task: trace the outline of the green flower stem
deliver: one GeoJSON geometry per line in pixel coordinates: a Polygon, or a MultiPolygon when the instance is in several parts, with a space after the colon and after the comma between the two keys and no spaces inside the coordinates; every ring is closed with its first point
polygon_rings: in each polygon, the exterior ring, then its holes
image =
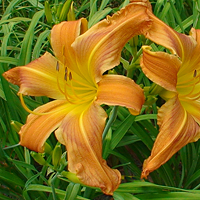
{"type": "Polygon", "coordinates": [[[117,116],[117,114],[118,106],[117,106],[113,107],[113,108],[111,112],[111,115],[107,123],[103,132],[102,136],[103,142],[108,132],[110,127],[111,127],[112,124],[115,120],[117,116]]]}

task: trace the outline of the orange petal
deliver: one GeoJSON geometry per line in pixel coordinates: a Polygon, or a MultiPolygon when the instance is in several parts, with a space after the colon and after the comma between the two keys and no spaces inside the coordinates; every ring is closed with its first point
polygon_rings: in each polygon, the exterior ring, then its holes
{"type": "Polygon", "coordinates": [[[191,30],[191,34],[190,36],[183,34],[177,32],[155,16],[152,12],[150,8],[147,12],[149,16],[152,20],[153,22],[151,28],[147,31],[145,35],[146,37],[154,42],[167,48],[174,54],[176,54],[181,58],[182,64],[182,65],[179,71],[179,76],[185,75],[186,73],[191,72],[198,68],[200,68],[200,60],[199,56],[200,46],[200,31],[193,28],[191,30]]]}
{"type": "Polygon", "coordinates": [[[144,163],[141,178],[147,178],[150,172],[154,171],[166,162],[179,150],[188,143],[193,142],[200,138],[200,129],[199,125],[195,122],[194,118],[183,108],[177,96],[166,102],[160,109],[158,113],[158,124],[160,127],[160,131],[157,137],[152,150],[151,155],[144,163]]]}
{"type": "Polygon", "coordinates": [[[39,115],[31,114],[28,116],[26,124],[22,127],[19,133],[20,135],[20,145],[25,146],[30,149],[39,152],[43,152],[43,146],[45,142],[49,136],[61,123],[65,116],[73,107],[68,105],[66,101],[67,100],[56,100],[41,106],[34,110],[34,112],[39,113],[45,113],[49,112],[50,114],[39,115]]]}
{"type": "Polygon", "coordinates": [[[143,91],[133,80],[128,78],[124,76],[116,75],[104,75],[103,77],[102,75],[102,80],[98,83],[99,87],[98,88],[97,100],[96,100],[98,104],[114,105],[118,105],[128,107],[131,113],[136,115],[140,113],[141,108],[144,102],[144,96],[143,91]]]}
{"type": "Polygon", "coordinates": [[[79,67],[76,63],[76,55],[75,57],[76,52],[72,49],[71,45],[78,36],[84,33],[87,29],[87,21],[85,18],[81,18],[81,19],[74,21],[61,22],[53,27],[51,33],[51,44],[55,55],[58,59],[61,62],[67,67],[71,69],[77,73],[80,74],[82,71],[79,71],[79,67]]]}
{"type": "Polygon", "coordinates": [[[121,177],[120,173],[116,170],[112,169],[106,165],[106,161],[102,159],[102,133],[104,128],[105,122],[107,116],[104,110],[100,106],[93,102],[88,108],[86,106],[82,105],[78,107],[67,115],[59,129],[56,132],[62,133],[64,138],[68,154],[68,167],[69,171],[75,174],[83,184],[94,187],[99,187],[105,194],[112,195],[113,191],[117,188],[120,183],[121,177]]]}
{"type": "Polygon", "coordinates": [[[146,32],[145,37],[146,37],[154,42],[167,48],[174,54],[176,54],[180,57],[183,62],[186,60],[187,61],[191,56],[194,49],[196,45],[196,42],[194,38],[190,36],[183,34],[177,32],[155,16],[149,9],[147,12],[149,16],[152,20],[153,22],[151,28],[146,32]]]}
{"type": "Polygon", "coordinates": [[[109,16],[92,27],[87,31],[75,40],[72,46],[77,54],[77,61],[81,67],[83,71],[87,71],[89,77],[95,77],[96,83],[101,79],[101,75],[106,71],[114,67],[120,63],[121,50],[128,40],[136,35],[143,33],[148,30],[151,23],[147,14],[146,13],[146,6],[138,4],[129,4],[111,17],[109,16]]]}
{"type": "Polygon", "coordinates": [[[200,58],[199,54],[200,50],[200,30],[195,30],[197,29],[192,28],[190,32],[191,37],[196,41],[195,45],[191,45],[191,47],[186,46],[184,42],[182,45],[186,47],[184,47],[185,58],[183,59],[182,60],[182,65],[179,72],[179,77],[184,76],[186,75],[184,74],[193,73],[194,75],[194,71],[198,72],[200,69],[200,58]]]}
{"type": "Polygon", "coordinates": [[[188,60],[188,65],[187,65],[190,71],[188,72],[193,72],[195,70],[200,70],[200,58],[199,54],[200,50],[200,29],[196,29],[192,28],[190,32],[191,36],[197,41],[197,44],[193,52],[192,52],[190,60],[188,60]]]}
{"type": "Polygon", "coordinates": [[[151,52],[151,47],[147,46],[143,46],[143,56],[141,60],[141,66],[143,71],[147,77],[157,84],[166,89],[171,91],[176,92],[177,76],[178,71],[181,65],[181,62],[176,56],[162,52],[151,52]]]}
{"type": "Polygon", "coordinates": [[[60,91],[58,87],[57,78],[57,73],[56,69],[57,61],[50,53],[45,53],[43,56],[33,61],[25,66],[16,67],[4,73],[3,75],[8,81],[12,83],[20,86],[19,94],[20,93],[21,93],[25,95],[38,96],[47,96],[51,98],[58,99],[64,99],[64,96],[60,91]]]}

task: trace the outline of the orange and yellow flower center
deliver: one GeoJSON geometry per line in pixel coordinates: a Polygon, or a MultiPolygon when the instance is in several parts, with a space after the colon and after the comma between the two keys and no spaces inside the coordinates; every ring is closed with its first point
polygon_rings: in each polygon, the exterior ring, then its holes
{"type": "Polygon", "coordinates": [[[179,77],[178,75],[178,78],[177,87],[176,87],[179,94],[179,97],[180,101],[194,101],[200,99],[200,75],[199,71],[195,70],[191,72],[179,77]]]}
{"type": "Polygon", "coordinates": [[[85,78],[80,76],[73,71],[68,68],[67,67],[62,65],[61,63],[57,62],[56,70],[57,72],[57,82],[58,88],[60,91],[65,97],[68,102],[72,104],[80,104],[88,102],[88,103],[93,101],[94,100],[95,100],[97,92],[97,84],[95,83],[91,84],[91,82],[87,81],[85,78]]]}

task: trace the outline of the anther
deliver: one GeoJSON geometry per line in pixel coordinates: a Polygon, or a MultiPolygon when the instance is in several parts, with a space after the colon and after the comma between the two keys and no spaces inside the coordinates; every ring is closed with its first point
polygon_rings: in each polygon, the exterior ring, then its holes
{"type": "Polygon", "coordinates": [[[198,76],[197,75],[197,70],[194,70],[193,78],[194,77],[198,76]]]}
{"type": "Polygon", "coordinates": [[[69,74],[69,80],[72,80],[72,75],[70,71],[69,74]]]}
{"type": "Polygon", "coordinates": [[[69,69],[65,68],[65,74],[64,78],[67,82],[67,78],[68,70],[69,69]]]}
{"type": "Polygon", "coordinates": [[[63,46],[62,49],[62,54],[64,57],[65,53],[65,46],[63,46]]]}
{"type": "Polygon", "coordinates": [[[62,61],[64,64],[65,66],[66,62],[65,51],[65,45],[64,47],[63,45],[62,50],[63,61],[62,61]]]}
{"type": "Polygon", "coordinates": [[[56,67],[56,71],[59,71],[59,62],[57,60],[56,67]]]}

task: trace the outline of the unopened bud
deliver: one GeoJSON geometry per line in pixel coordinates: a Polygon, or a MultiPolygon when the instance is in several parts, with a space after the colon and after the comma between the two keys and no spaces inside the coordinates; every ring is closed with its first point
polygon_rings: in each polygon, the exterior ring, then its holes
{"type": "Polygon", "coordinates": [[[75,183],[78,183],[83,184],[81,182],[76,175],[76,174],[70,172],[62,171],[62,173],[61,174],[65,177],[69,179],[71,181],[75,183]]]}
{"type": "Polygon", "coordinates": [[[45,7],[44,11],[45,9],[45,14],[47,21],[48,24],[51,24],[52,22],[52,15],[49,3],[48,1],[45,1],[45,7]]]}
{"type": "Polygon", "coordinates": [[[72,1],[67,17],[67,20],[70,21],[74,21],[75,19],[75,15],[73,3],[72,1]]]}
{"type": "Polygon", "coordinates": [[[42,165],[46,165],[47,163],[45,159],[44,159],[40,153],[37,153],[33,151],[30,152],[32,153],[30,153],[33,158],[38,164],[42,165]]]}
{"type": "Polygon", "coordinates": [[[53,151],[52,158],[52,164],[55,166],[53,167],[57,167],[60,161],[62,155],[62,151],[61,146],[60,144],[57,144],[54,149],[53,151]]]}
{"type": "Polygon", "coordinates": [[[20,123],[20,122],[12,120],[11,123],[11,125],[17,133],[18,133],[23,125],[23,124],[20,123]]]}
{"type": "Polygon", "coordinates": [[[67,16],[68,13],[72,2],[72,0],[67,0],[64,4],[61,11],[59,19],[60,23],[61,22],[65,20],[66,20],[67,16]]]}
{"type": "Polygon", "coordinates": [[[50,145],[46,142],[45,141],[44,148],[44,152],[48,154],[51,154],[52,153],[52,149],[50,145]]]}

